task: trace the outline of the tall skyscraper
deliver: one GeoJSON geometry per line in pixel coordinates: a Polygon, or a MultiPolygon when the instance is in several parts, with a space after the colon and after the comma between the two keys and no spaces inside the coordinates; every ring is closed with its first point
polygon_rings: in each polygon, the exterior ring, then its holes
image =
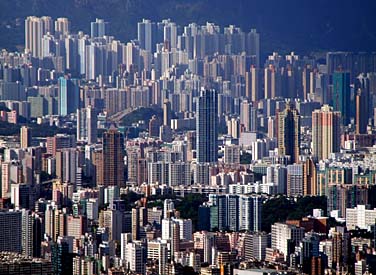
{"type": "Polygon", "coordinates": [[[22,214],[22,237],[21,241],[22,247],[22,254],[26,256],[33,257],[40,257],[41,255],[42,228],[42,220],[37,214],[23,208],[21,212],[22,214]]]}
{"type": "Polygon", "coordinates": [[[216,163],[218,159],[218,93],[214,90],[202,90],[198,99],[197,105],[196,120],[197,144],[197,163],[216,163]]]}
{"type": "Polygon", "coordinates": [[[155,51],[157,40],[157,27],[155,23],[150,21],[150,20],[145,19],[144,18],[142,22],[138,22],[138,40],[140,44],[140,48],[148,51],[152,53],[156,52],[155,51]]]}
{"type": "Polygon", "coordinates": [[[315,110],[312,114],[312,155],[318,158],[318,160],[327,159],[331,153],[339,152],[340,148],[341,122],[341,113],[332,109],[329,105],[325,105],[319,110],[315,110]]]}
{"type": "Polygon", "coordinates": [[[63,238],[59,238],[55,244],[54,242],[51,248],[51,260],[53,267],[53,273],[57,275],[69,274],[73,274],[73,255],[74,254],[70,253],[68,240],[63,238]]]}
{"type": "Polygon", "coordinates": [[[125,252],[122,256],[123,264],[131,271],[137,274],[145,274],[146,269],[147,251],[146,247],[144,242],[138,241],[133,241],[125,244],[124,243],[125,247],[121,250],[125,252]]]}
{"type": "Polygon", "coordinates": [[[342,124],[346,125],[350,123],[351,113],[351,105],[352,107],[351,101],[350,78],[350,73],[348,72],[337,71],[333,73],[333,105],[334,111],[338,111],[341,112],[342,120],[342,124]]]}
{"type": "Polygon", "coordinates": [[[132,240],[139,240],[140,226],[140,208],[136,207],[138,208],[132,208],[131,217],[131,221],[132,225],[131,228],[132,240]]]}
{"type": "Polygon", "coordinates": [[[316,162],[311,158],[307,158],[304,163],[303,166],[303,194],[304,196],[311,195],[315,196],[318,195],[317,181],[317,177],[316,162]]]}
{"type": "Polygon", "coordinates": [[[78,169],[77,156],[77,152],[75,148],[67,148],[59,150],[56,154],[56,174],[59,179],[63,182],[67,182],[69,183],[76,184],[77,183],[78,169]]]}
{"type": "Polygon", "coordinates": [[[0,211],[0,252],[12,252],[21,253],[22,247],[21,243],[22,227],[22,219],[21,212],[17,211],[8,211],[2,210],[4,211],[0,211]]]}
{"type": "Polygon", "coordinates": [[[254,102],[258,101],[263,98],[261,87],[260,71],[257,67],[252,66],[249,72],[246,72],[245,81],[246,79],[246,98],[254,102]]]}
{"type": "Polygon", "coordinates": [[[121,187],[125,183],[124,176],[124,138],[122,134],[118,130],[112,126],[108,131],[103,134],[103,174],[104,172],[103,180],[105,186],[117,186],[121,187]]]}
{"type": "Polygon", "coordinates": [[[332,263],[331,263],[333,267],[337,266],[342,266],[346,264],[351,254],[351,236],[346,227],[342,226],[337,226],[333,232],[332,233],[332,263]]]}
{"type": "Polygon", "coordinates": [[[112,240],[120,240],[121,236],[122,228],[122,221],[123,217],[122,213],[118,210],[112,209],[108,209],[103,211],[102,210],[103,216],[103,226],[107,228],[108,228],[109,235],[109,239],[112,240]]]}
{"type": "Polygon", "coordinates": [[[101,37],[108,35],[109,27],[109,23],[104,21],[103,19],[99,19],[97,17],[95,22],[91,22],[91,36],[92,38],[101,37]]]}
{"type": "Polygon", "coordinates": [[[240,108],[240,122],[243,126],[245,130],[246,131],[250,131],[252,132],[257,131],[257,108],[253,107],[252,103],[248,103],[246,100],[241,103],[240,108]]]}
{"type": "Polygon", "coordinates": [[[300,116],[294,105],[292,103],[288,103],[284,111],[278,113],[278,149],[279,155],[284,156],[290,156],[290,162],[294,163],[299,161],[300,149],[300,116]]]}
{"type": "Polygon", "coordinates": [[[304,168],[303,164],[299,164],[293,163],[295,164],[289,165],[287,167],[287,195],[293,197],[298,196],[302,196],[304,191],[303,169],[304,168]]]}
{"type": "Polygon", "coordinates": [[[38,58],[42,58],[42,39],[44,35],[48,33],[52,33],[53,24],[51,17],[44,16],[40,18],[33,16],[28,16],[25,21],[25,52],[31,53],[32,57],[38,58]]]}
{"type": "Polygon", "coordinates": [[[163,35],[165,45],[169,45],[168,46],[169,49],[176,48],[177,42],[177,27],[176,23],[171,21],[169,19],[167,20],[163,20],[162,23],[164,25],[163,29],[164,37],[163,35]]]}
{"type": "Polygon", "coordinates": [[[55,22],[55,36],[59,38],[61,38],[69,34],[70,32],[70,23],[68,19],[69,18],[57,18],[55,22]]]}
{"type": "Polygon", "coordinates": [[[368,121],[369,115],[368,100],[369,102],[369,95],[367,90],[359,88],[356,92],[355,106],[356,112],[355,117],[356,133],[359,134],[366,134],[367,132],[368,121]]]}
{"type": "Polygon", "coordinates": [[[174,260],[175,258],[175,253],[179,252],[180,248],[180,226],[178,222],[172,222],[171,227],[171,249],[170,253],[171,255],[171,260],[174,260]]]}
{"type": "Polygon", "coordinates": [[[272,64],[270,66],[264,69],[264,98],[267,99],[273,99],[277,97],[281,96],[281,75],[277,67],[276,69],[272,64]]]}
{"type": "Polygon", "coordinates": [[[376,74],[374,73],[369,73],[367,74],[361,74],[356,78],[354,86],[355,91],[359,90],[359,88],[362,92],[362,96],[364,97],[364,102],[362,102],[361,110],[363,115],[367,121],[368,124],[368,119],[372,118],[372,114],[371,110],[372,110],[374,105],[373,102],[372,98],[373,96],[371,92],[375,90],[375,84],[376,74]]]}
{"type": "Polygon", "coordinates": [[[77,140],[80,141],[85,141],[89,144],[96,143],[97,141],[97,112],[95,108],[90,105],[88,107],[80,109],[77,110],[77,140]]]}
{"type": "Polygon", "coordinates": [[[257,31],[256,29],[251,29],[251,30],[247,35],[246,47],[247,53],[248,54],[255,57],[256,61],[255,64],[258,69],[260,66],[260,35],[257,31]]]}
{"type": "Polygon", "coordinates": [[[163,125],[166,126],[170,126],[171,124],[171,102],[167,99],[165,99],[163,103],[163,125]]]}
{"type": "Polygon", "coordinates": [[[261,229],[262,207],[263,197],[257,195],[253,196],[244,195],[239,197],[239,230],[254,231],[260,231],[261,229]]]}
{"type": "Polygon", "coordinates": [[[31,146],[32,135],[31,134],[31,130],[30,128],[26,126],[22,126],[20,130],[20,140],[21,148],[26,148],[31,146]]]}
{"type": "Polygon", "coordinates": [[[10,198],[11,192],[11,163],[9,162],[2,162],[1,165],[1,198],[10,198]]]}

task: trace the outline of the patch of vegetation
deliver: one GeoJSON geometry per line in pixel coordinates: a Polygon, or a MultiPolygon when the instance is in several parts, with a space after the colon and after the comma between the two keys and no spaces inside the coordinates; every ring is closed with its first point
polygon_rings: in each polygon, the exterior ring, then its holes
{"type": "Polygon", "coordinates": [[[188,194],[188,195],[183,198],[183,199],[175,201],[175,205],[176,209],[180,212],[180,216],[185,219],[191,219],[192,221],[194,231],[196,227],[197,229],[198,215],[198,210],[200,205],[208,200],[205,195],[197,194],[188,194]]]}
{"type": "Polygon", "coordinates": [[[47,126],[44,124],[29,123],[21,124],[14,124],[2,121],[0,121],[0,136],[17,136],[20,134],[20,130],[21,126],[26,126],[30,127],[32,131],[32,135],[35,137],[44,137],[53,136],[56,134],[76,134],[76,130],[73,128],[59,128],[55,126],[47,126]]]}
{"type": "Polygon", "coordinates": [[[184,197],[177,197],[172,194],[168,194],[161,196],[154,196],[148,197],[148,207],[163,207],[164,199],[171,199],[174,201],[175,207],[180,213],[181,218],[188,219],[192,219],[193,229],[197,228],[198,216],[198,210],[200,205],[208,200],[205,195],[197,194],[189,194],[184,197]]]}
{"type": "Polygon", "coordinates": [[[262,230],[267,232],[271,232],[271,225],[277,222],[283,222],[289,219],[300,219],[308,215],[312,215],[312,210],[318,208],[324,210],[326,216],[327,200],[325,196],[311,196],[301,197],[294,201],[293,199],[289,199],[285,196],[280,196],[268,200],[263,204],[262,213],[262,230]]]}
{"type": "Polygon", "coordinates": [[[252,155],[250,153],[244,152],[240,155],[240,164],[251,164],[252,160],[252,155]]]}
{"type": "Polygon", "coordinates": [[[0,121],[0,136],[10,136],[19,134],[20,128],[20,126],[15,124],[10,123],[2,121],[0,121]]]}
{"type": "Polygon", "coordinates": [[[135,202],[142,198],[142,195],[139,194],[131,191],[126,194],[121,194],[121,200],[125,201],[126,209],[126,211],[130,211],[132,208],[135,202]]]}
{"type": "Polygon", "coordinates": [[[122,119],[121,124],[121,125],[126,126],[130,126],[134,123],[136,123],[141,120],[143,120],[147,122],[151,119],[153,115],[155,115],[160,118],[163,116],[163,110],[160,108],[155,107],[151,108],[148,108],[142,107],[135,110],[128,114],[122,119]]]}

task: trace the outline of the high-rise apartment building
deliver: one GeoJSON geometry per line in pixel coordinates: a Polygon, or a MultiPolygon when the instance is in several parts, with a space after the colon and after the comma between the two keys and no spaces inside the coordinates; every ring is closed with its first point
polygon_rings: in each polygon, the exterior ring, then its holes
{"type": "Polygon", "coordinates": [[[51,17],[44,16],[40,18],[33,16],[28,16],[25,21],[25,52],[31,53],[32,57],[38,58],[42,58],[42,39],[44,35],[48,33],[52,33],[53,25],[51,17]]]}
{"type": "Polygon", "coordinates": [[[90,105],[85,108],[79,109],[77,111],[77,140],[80,141],[85,141],[89,144],[95,144],[97,141],[97,122],[98,122],[96,109],[90,105]]]}
{"type": "Polygon", "coordinates": [[[66,148],[74,148],[76,145],[76,140],[74,135],[60,134],[56,134],[55,136],[51,137],[47,137],[47,153],[52,155],[55,156],[57,151],[66,148]]]}
{"type": "Polygon", "coordinates": [[[55,22],[55,36],[59,38],[61,38],[68,35],[70,32],[70,25],[71,25],[69,20],[67,19],[69,18],[57,18],[55,22]]]}
{"type": "Polygon", "coordinates": [[[252,233],[247,233],[245,234],[244,245],[244,259],[246,260],[250,260],[254,258],[260,261],[264,260],[266,256],[266,248],[271,246],[270,245],[271,239],[271,235],[265,232],[250,232],[252,233]]]}
{"type": "Polygon", "coordinates": [[[316,163],[312,158],[308,158],[304,161],[303,166],[303,194],[304,196],[311,195],[315,196],[318,195],[317,180],[317,174],[316,163]]]}
{"type": "Polygon", "coordinates": [[[23,149],[31,146],[32,135],[31,134],[31,130],[30,128],[26,126],[22,126],[20,130],[20,140],[21,148],[23,148],[23,149]]]}
{"type": "Polygon", "coordinates": [[[295,163],[299,161],[300,149],[300,115],[295,107],[292,103],[288,103],[285,110],[278,113],[278,149],[279,155],[284,156],[290,156],[290,162],[295,163]]]}
{"type": "Polygon", "coordinates": [[[329,158],[330,154],[335,152],[339,152],[340,148],[341,122],[341,113],[332,109],[329,105],[325,105],[319,110],[315,110],[312,114],[312,155],[316,157],[320,160],[329,158]]]}
{"type": "Polygon", "coordinates": [[[42,228],[43,223],[41,217],[37,214],[23,208],[21,212],[22,214],[22,236],[21,240],[22,248],[22,254],[26,256],[33,257],[40,257],[41,255],[42,228]]]}
{"type": "Polygon", "coordinates": [[[261,80],[260,69],[259,69],[254,66],[252,66],[248,72],[247,70],[245,77],[246,84],[245,90],[246,88],[245,94],[246,92],[246,98],[252,101],[252,102],[256,102],[262,99],[263,98],[261,86],[261,80]]]}
{"type": "Polygon", "coordinates": [[[62,182],[66,182],[74,184],[76,184],[77,180],[77,168],[78,164],[77,159],[77,152],[75,148],[66,148],[59,150],[56,154],[56,175],[62,182]]]}
{"type": "Polygon", "coordinates": [[[103,181],[105,186],[123,186],[125,182],[124,175],[124,152],[124,141],[123,134],[119,132],[116,128],[112,127],[108,131],[103,134],[103,152],[102,150],[103,158],[103,174],[104,172],[103,181]]]}
{"type": "Polygon", "coordinates": [[[260,231],[261,229],[262,208],[262,204],[263,198],[260,196],[249,196],[243,195],[245,196],[239,196],[239,230],[254,231],[260,231]]]}
{"type": "Polygon", "coordinates": [[[123,264],[125,266],[131,271],[137,274],[145,274],[146,269],[147,251],[145,244],[140,241],[131,241],[133,242],[123,243],[122,242],[122,246],[124,245],[124,248],[122,247],[122,251],[124,252],[122,256],[123,264]]]}
{"type": "Polygon", "coordinates": [[[156,52],[155,51],[157,40],[157,27],[155,23],[147,19],[143,19],[142,22],[138,22],[138,40],[140,44],[140,48],[148,51],[152,53],[156,52]]]}
{"type": "Polygon", "coordinates": [[[253,103],[248,103],[248,101],[243,101],[240,105],[240,122],[242,126],[243,126],[245,131],[249,132],[253,132],[257,131],[257,108],[253,107],[253,103]]]}
{"type": "Polygon", "coordinates": [[[281,75],[278,69],[272,65],[270,65],[270,66],[264,69],[264,98],[267,99],[273,99],[277,97],[281,96],[281,86],[282,88],[281,81],[281,75]]]}
{"type": "Polygon", "coordinates": [[[302,196],[303,194],[304,189],[303,178],[303,172],[304,168],[303,164],[299,164],[295,163],[294,164],[288,165],[287,168],[287,195],[290,196],[302,196]]]}
{"type": "Polygon", "coordinates": [[[294,247],[294,245],[298,245],[301,240],[303,239],[304,235],[304,228],[300,227],[296,227],[296,226],[283,223],[274,223],[271,228],[271,248],[276,249],[284,255],[285,260],[287,259],[292,251],[291,251],[294,247]]]}
{"type": "Polygon", "coordinates": [[[371,227],[371,225],[375,224],[376,222],[376,209],[370,209],[364,205],[358,205],[354,208],[347,208],[346,211],[346,226],[348,230],[355,230],[356,228],[363,229],[367,229],[371,227]]]}
{"type": "Polygon", "coordinates": [[[104,21],[103,19],[99,19],[97,17],[95,22],[91,22],[91,36],[92,38],[101,37],[108,35],[109,27],[109,23],[104,21]]]}

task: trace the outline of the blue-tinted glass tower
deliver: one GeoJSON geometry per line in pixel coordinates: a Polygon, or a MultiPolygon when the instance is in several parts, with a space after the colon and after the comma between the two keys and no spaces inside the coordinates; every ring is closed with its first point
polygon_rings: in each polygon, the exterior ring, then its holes
{"type": "Polygon", "coordinates": [[[59,102],[58,101],[59,109],[59,115],[65,116],[71,113],[74,113],[79,107],[79,81],[76,79],[69,79],[62,77],[60,78],[59,79],[59,94],[58,98],[59,102]]]}
{"type": "Polygon", "coordinates": [[[196,115],[197,115],[196,121],[197,141],[197,163],[216,163],[218,159],[218,93],[214,90],[202,90],[198,98],[196,115]]]}
{"type": "Polygon", "coordinates": [[[353,104],[351,104],[351,100],[350,77],[350,73],[348,72],[337,71],[333,73],[333,107],[334,111],[340,111],[342,116],[342,122],[345,126],[350,123],[351,113],[351,108],[353,104]]]}

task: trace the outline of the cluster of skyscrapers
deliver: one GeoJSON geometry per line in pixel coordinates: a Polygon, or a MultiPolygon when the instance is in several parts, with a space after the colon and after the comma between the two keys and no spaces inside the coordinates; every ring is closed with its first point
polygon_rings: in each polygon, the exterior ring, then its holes
{"type": "Polygon", "coordinates": [[[183,274],[187,271],[213,275],[280,274],[360,274],[375,273],[376,164],[375,153],[376,133],[376,53],[327,52],[325,61],[318,56],[281,55],[275,52],[262,59],[260,35],[254,28],[246,31],[233,25],[223,28],[213,23],[180,26],[169,19],[159,22],[143,19],[137,26],[137,38],[125,43],[111,36],[110,23],[100,18],[90,24],[91,33],[73,32],[69,18],[31,17],[25,19],[25,48],[23,53],[3,50],[0,54],[0,121],[7,127],[19,127],[18,133],[1,136],[0,274],[9,274],[21,267],[39,274],[117,274],[183,274]],[[270,228],[265,227],[269,213],[264,210],[266,203],[283,197],[293,201],[305,197],[324,196],[328,206],[315,210],[306,217],[272,220],[270,228]],[[192,211],[180,212],[181,203],[195,196],[202,198],[198,205],[192,202],[192,211]],[[54,131],[46,136],[42,129],[54,131]]]}

